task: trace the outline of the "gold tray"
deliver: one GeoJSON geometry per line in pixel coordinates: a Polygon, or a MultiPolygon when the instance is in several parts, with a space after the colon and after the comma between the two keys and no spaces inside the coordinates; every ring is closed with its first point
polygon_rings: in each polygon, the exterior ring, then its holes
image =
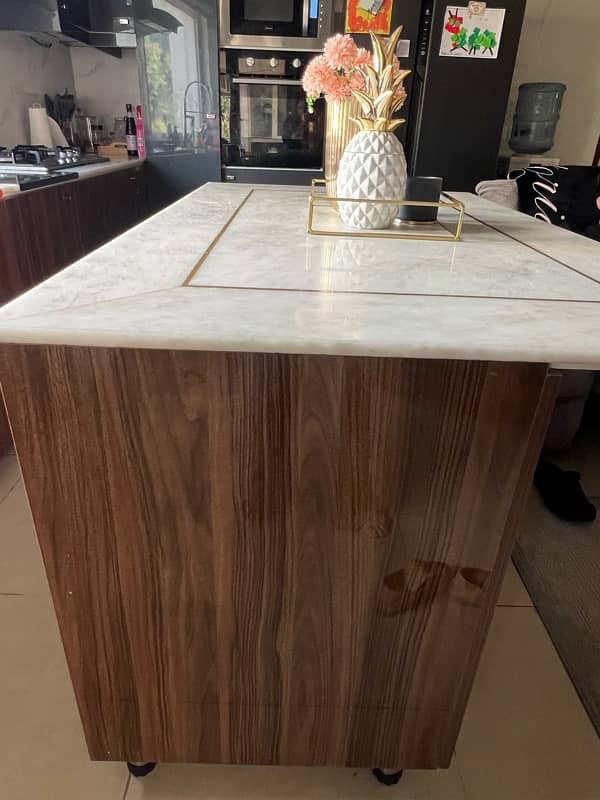
{"type": "Polygon", "coordinates": [[[452,241],[460,241],[465,211],[464,204],[446,193],[441,194],[444,199],[437,202],[427,201],[413,201],[393,199],[341,198],[326,195],[318,189],[325,187],[325,179],[313,179],[309,199],[308,223],[307,230],[310,235],[363,238],[389,238],[413,240],[452,241]],[[354,230],[345,226],[341,220],[337,208],[338,202],[353,203],[362,203],[387,204],[399,206],[436,207],[441,210],[454,210],[458,216],[454,224],[447,229],[445,220],[428,223],[415,223],[395,221],[388,229],[354,230]]]}

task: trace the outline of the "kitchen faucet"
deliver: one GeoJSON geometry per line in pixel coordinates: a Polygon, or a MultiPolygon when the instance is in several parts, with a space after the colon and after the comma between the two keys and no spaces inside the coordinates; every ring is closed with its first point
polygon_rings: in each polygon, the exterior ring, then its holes
{"type": "Polygon", "coordinates": [[[184,145],[189,143],[194,147],[195,127],[195,115],[200,117],[198,125],[198,132],[201,136],[207,128],[206,123],[202,121],[203,113],[202,101],[200,95],[204,94],[208,99],[207,107],[210,111],[213,106],[213,97],[211,89],[204,83],[198,80],[192,80],[187,85],[184,94],[184,107],[183,112],[184,116],[183,135],[183,139],[184,145]],[[202,91],[199,92],[199,108],[196,110],[188,110],[188,93],[191,87],[197,85],[202,91]],[[188,135],[188,119],[190,123],[191,133],[188,135]]]}

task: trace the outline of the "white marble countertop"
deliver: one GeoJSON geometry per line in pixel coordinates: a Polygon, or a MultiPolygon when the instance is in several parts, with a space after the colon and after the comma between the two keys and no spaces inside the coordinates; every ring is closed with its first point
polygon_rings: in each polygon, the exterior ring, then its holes
{"type": "Polygon", "coordinates": [[[224,350],[545,362],[562,367],[600,369],[600,244],[550,226],[468,194],[455,194],[466,204],[467,214],[461,243],[316,237],[306,234],[307,192],[303,188],[207,184],[0,309],[0,342],[185,349],[224,350]]]}

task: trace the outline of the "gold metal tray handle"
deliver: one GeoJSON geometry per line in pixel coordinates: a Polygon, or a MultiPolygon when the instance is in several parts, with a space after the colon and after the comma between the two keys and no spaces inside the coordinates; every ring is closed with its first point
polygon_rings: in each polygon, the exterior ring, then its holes
{"type": "Polygon", "coordinates": [[[318,187],[325,187],[327,182],[323,179],[312,179],[309,206],[307,232],[312,235],[323,236],[365,238],[387,238],[429,241],[460,241],[465,213],[465,205],[444,191],[441,195],[447,200],[433,201],[415,201],[399,199],[341,198],[324,194],[318,191],[318,187]],[[393,229],[378,229],[361,231],[349,229],[340,222],[340,229],[335,231],[318,229],[314,224],[314,215],[315,207],[327,205],[335,208],[339,202],[348,203],[355,203],[392,204],[398,206],[450,208],[456,211],[458,215],[455,232],[448,231],[448,235],[406,232],[397,228],[393,229]]]}

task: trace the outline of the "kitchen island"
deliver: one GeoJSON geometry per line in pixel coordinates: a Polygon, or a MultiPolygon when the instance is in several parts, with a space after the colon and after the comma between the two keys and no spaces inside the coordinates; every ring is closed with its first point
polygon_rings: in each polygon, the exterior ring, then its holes
{"type": "Polygon", "coordinates": [[[0,379],[49,581],[90,755],[103,760],[435,768],[448,766],[563,369],[600,367],[600,264],[598,245],[468,195],[461,243],[312,237],[306,234],[307,196],[305,190],[208,184],[0,309],[0,379]]]}

